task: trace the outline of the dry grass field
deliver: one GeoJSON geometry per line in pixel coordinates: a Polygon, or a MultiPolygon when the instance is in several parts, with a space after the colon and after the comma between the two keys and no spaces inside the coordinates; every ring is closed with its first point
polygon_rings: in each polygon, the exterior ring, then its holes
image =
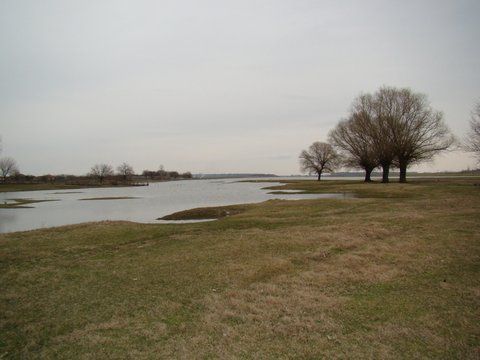
{"type": "MultiPolygon", "coordinates": [[[[479,359],[480,352],[480,186],[474,186],[475,179],[445,180],[417,180],[407,184],[366,184],[348,181],[340,182],[291,181],[273,190],[296,189],[311,192],[340,192],[357,194],[357,198],[290,201],[275,200],[233,208],[229,215],[217,221],[191,224],[150,225],[124,222],[103,222],[0,235],[0,358],[123,358],[142,359],[165,358],[272,358],[383,358],[442,358],[479,359]]],[[[225,214],[228,208],[207,210],[205,214],[225,214]]]]}

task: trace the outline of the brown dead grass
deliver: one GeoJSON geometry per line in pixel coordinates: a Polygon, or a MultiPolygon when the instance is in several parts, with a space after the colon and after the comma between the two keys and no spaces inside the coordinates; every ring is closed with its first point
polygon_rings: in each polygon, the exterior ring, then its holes
{"type": "MultiPolygon", "coordinates": [[[[384,187],[372,198],[338,200],[274,201],[245,207],[244,211],[214,223],[161,226],[106,222],[0,236],[0,256],[2,260],[1,327],[5,340],[6,355],[15,357],[152,358],[478,358],[480,331],[478,326],[480,285],[478,271],[480,256],[480,194],[475,187],[462,183],[422,184],[390,186],[396,197],[383,198],[384,187]]],[[[318,191],[329,191],[322,187],[343,188],[341,184],[321,184],[318,191]]],[[[363,184],[347,185],[351,190],[356,186],[363,192],[363,184]]]]}

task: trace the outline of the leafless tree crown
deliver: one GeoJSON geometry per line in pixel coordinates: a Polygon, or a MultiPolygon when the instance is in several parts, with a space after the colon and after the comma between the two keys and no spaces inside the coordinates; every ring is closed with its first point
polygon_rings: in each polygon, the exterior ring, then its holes
{"type": "Polygon", "coordinates": [[[302,172],[312,174],[317,174],[319,181],[323,172],[333,172],[342,163],[339,155],[334,148],[330,144],[322,142],[314,142],[307,150],[303,150],[299,156],[300,164],[300,168],[302,172]]]}
{"type": "Polygon", "coordinates": [[[134,172],[133,167],[128,164],[128,163],[125,162],[123,163],[117,167],[117,173],[125,178],[125,179],[129,177],[130,176],[134,175],[134,172]]]}
{"type": "Polygon", "coordinates": [[[89,175],[95,177],[96,177],[102,182],[106,176],[112,176],[114,173],[113,167],[107,164],[97,164],[92,167],[90,172],[89,175]]]}
{"type": "Polygon", "coordinates": [[[18,168],[16,162],[13,158],[9,157],[5,157],[0,159],[0,174],[3,180],[4,180],[9,176],[17,172],[18,172],[18,168]]]}
{"type": "Polygon", "coordinates": [[[479,101],[472,112],[472,115],[470,121],[470,127],[469,132],[465,141],[465,149],[470,152],[473,152],[477,158],[477,159],[480,164],[480,101],[479,101]]]}
{"type": "Polygon", "coordinates": [[[387,133],[390,135],[396,159],[401,167],[403,163],[407,165],[431,159],[436,154],[440,151],[448,149],[454,142],[454,138],[450,132],[443,119],[443,114],[439,111],[434,110],[430,105],[425,95],[413,92],[409,89],[383,88],[378,91],[379,98],[385,101],[388,105],[381,109],[380,114],[381,119],[387,122],[387,133]]]}
{"type": "Polygon", "coordinates": [[[373,100],[371,95],[361,95],[353,104],[350,116],[346,119],[341,120],[338,124],[329,134],[329,141],[341,152],[344,159],[344,166],[356,168],[363,168],[366,172],[365,181],[370,181],[370,174],[379,164],[379,158],[374,136],[373,135],[376,117],[373,100]]]}
{"type": "Polygon", "coordinates": [[[433,109],[424,94],[416,93],[406,88],[383,87],[373,94],[363,94],[356,98],[352,105],[349,118],[341,121],[330,134],[330,140],[333,145],[348,154],[345,165],[363,168],[367,172],[366,181],[368,177],[368,173],[372,167],[381,166],[383,170],[383,181],[387,183],[390,165],[396,165],[400,170],[400,181],[406,181],[406,168],[415,163],[429,160],[438,152],[448,149],[456,141],[444,122],[442,113],[433,109]]]}

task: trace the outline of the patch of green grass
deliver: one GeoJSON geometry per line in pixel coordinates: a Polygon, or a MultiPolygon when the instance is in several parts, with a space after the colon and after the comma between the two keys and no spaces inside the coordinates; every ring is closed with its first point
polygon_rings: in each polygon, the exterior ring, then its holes
{"type": "MultiPolygon", "coordinates": [[[[158,225],[123,222],[100,222],[0,235],[0,355],[9,358],[53,357],[66,358],[387,358],[477,358],[480,345],[480,266],[480,190],[472,181],[452,180],[438,182],[421,180],[406,184],[365,184],[357,182],[287,182],[285,187],[317,193],[348,192],[360,195],[358,199],[276,200],[237,207],[236,212],[215,222],[158,225]]],[[[197,216],[216,215],[232,207],[191,210],[197,216]]],[[[192,216],[187,212],[177,217],[192,216]]]]}
{"type": "Polygon", "coordinates": [[[61,184],[43,183],[41,184],[0,184],[0,192],[7,192],[26,191],[47,190],[70,189],[76,189],[85,188],[89,186],[83,186],[71,185],[61,184]]]}
{"type": "Polygon", "coordinates": [[[77,189],[93,188],[112,187],[121,187],[140,186],[144,186],[144,184],[128,184],[122,183],[116,184],[109,183],[99,184],[101,183],[94,184],[96,183],[81,185],[73,185],[61,183],[46,183],[24,184],[20,184],[0,183],[0,192],[7,192],[26,191],[49,190],[77,189]]]}
{"type": "Polygon", "coordinates": [[[248,208],[248,205],[233,205],[229,206],[220,206],[216,207],[196,208],[173,213],[157,219],[158,220],[192,220],[213,219],[217,219],[242,213],[248,208]]]}

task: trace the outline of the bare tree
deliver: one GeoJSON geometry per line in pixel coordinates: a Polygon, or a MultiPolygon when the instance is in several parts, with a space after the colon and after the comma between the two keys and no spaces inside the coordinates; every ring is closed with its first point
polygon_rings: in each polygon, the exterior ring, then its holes
{"type": "Polygon", "coordinates": [[[134,175],[134,171],[132,166],[131,166],[125,162],[123,163],[117,167],[117,173],[122,176],[125,181],[131,176],[134,175]]]}
{"type": "Polygon", "coordinates": [[[303,150],[299,156],[301,172],[312,174],[317,174],[318,180],[319,182],[321,180],[321,176],[324,171],[331,172],[341,165],[341,157],[330,144],[322,142],[314,142],[309,148],[308,150],[303,150]]]}
{"type": "Polygon", "coordinates": [[[365,169],[366,173],[365,181],[369,180],[369,172],[379,164],[382,168],[382,182],[389,183],[389,174],[392,164],[400,168],[400,182],[406,182],[407,167],[415,163],[429,160],[439,152],[448,149],[455,141],[444,121],[442,113],[432,109],[425,95],[413,92],[409,89],[399,89],[392,87],[382,87],[374,94],[363,94],[356,98],[353,103],[349,120],[340,122],[336,129],[331,132],[330,139],[333,144],[349,154],[347,165],[353,165],[365,169]]]}
{"type": "Polygon", "coordinates": [[[363,143],[369,146],[363,151],[368,151],[368,155],[373,155],[374,160],[373,162],[382,167],[382,183],[389,183],[389,172],[395,158],[395,153],[392,144],[392,136],[388,122],[389,124],[388,109],[392,106],[389,102],[390,98],[384,96],[379,91],[375,95],[367,94],[363,94],[354,99],[351,108],[351,118],[356,127],[355,132],[357,136],[361,137],[363,143]]]}
{"type": "Polygon", "coordinates": [[[465,149],[470,152],[473,152],[476,157],[478,162],[480,163],[480,102],[478,102],[472,112],[470,123],[470,128],[469,132],[465,141],[465,149]]]}
{"type": "Polygon", "coordinates": [[[371,182],[371,172],[379,165],[377,156],[375,150],[373,140],[369,133],[371,125],[364,123],[366,119],[352,114],[349,119],[343,120],[330,132],[329,137],[330,142],[342,152],[346,154],[344,163],[347,167],[360,168],[365,170],[365,182],[371,182]]]}
{"type": "Polygon", "coordinates": [[[112,176],[114,173],[112,166],[111,166],[107,164],[97,164],[92,167],[90,172],[89,174],[90,176],[98,178],[101,184],[107,175],[108,176],[112,176]]]}
{"type": "Polygon", "coordinates": [[[8,176],[18,172],[18,168],[16,162],[13,158],[9,157],[5,157],[0,159],[0,174],[2,178],[3,181],[5,181],[7,177],[8,176]]]}
{"type": "Polygon", "coordinates": [[[393,144],[395,135],[392,130],[394,128],[390,125],[395,121],[392,112],[395,107],[394,98],[388,88],[382,88],[373,95],[372,99],[374,110],[374,115],[373,126],[370,130],[370,134],[374,142],[375,149],[382,169],[382,183],[389,183],[389,173],[396,156],[393,144]]]}
{"type": "Polygon", "coordinates": [[[407,167],[413,164],[429,160],[438,153],[451,147],[455,140],[443,119],[443,114],[431,108],[425,94],[415,93],[406,88],[400,89],[389,87],[383,87],[376,94],[376,99],[379,110],[378,120],[383,133],[395,155],[395,163],[400,169],[400,182],[406,182],[407,167]]]}

